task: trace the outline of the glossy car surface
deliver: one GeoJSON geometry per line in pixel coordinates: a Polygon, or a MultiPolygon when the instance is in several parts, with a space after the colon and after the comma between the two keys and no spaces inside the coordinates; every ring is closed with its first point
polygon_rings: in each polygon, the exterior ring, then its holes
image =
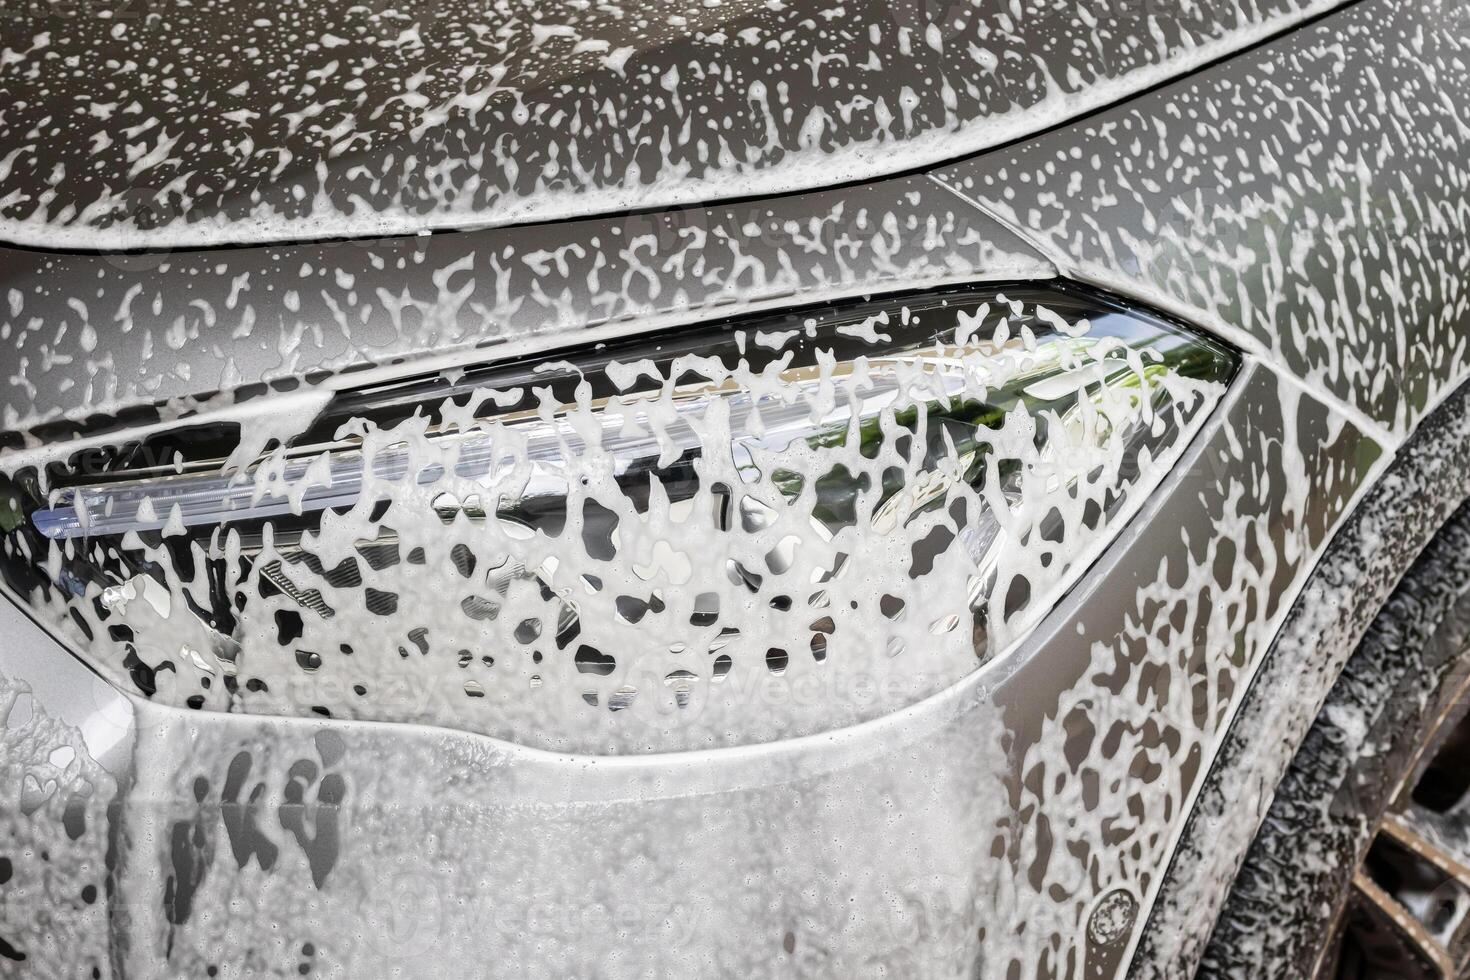
{"type": "MultiPolygon", "coordinates": [[[[1191,976],[1280,775],[1373,612],[1444,516],[1469,494],[1454,393],[1470,367],[1470,28],[1463,8],[1438,0],[1192,6],[1068,2],[921,6],[785,4],[389,10],[337,5],[159,5],[130,18],[36,8],[6,22],[0,68],[0,240],[6,477],[162,431],[225,423],[248,459],[305,431],[334,398],[477,367],[594,356],[604,346],[841,319],[849,310],[982,289],[1076,297],[1228,350],[1234,366],[1113,522],[1056,540],[1057,568],[1028,573],[1044,603],[954,674],[901,666],[887,702],[828,680],[813,693],[766,687],[703,731],[676,710],[606,712],[635,656],[600,678],[596,739],[576,740],[580,687],[545,711],[540,658],[499,710],[531,719],[520,727],[486,716],[459,663],[399,647],[367,675],[350,659],[259,675],[270,695],[217,685],[201,689],[177,649],[138,650],[150,678],[68,635],[68,616],[8,585],[0,611],[0,966],[20,976],[776,976],[1191,976]]],[[[957,600],[935,582],[905,595],[906,609],[946,613],[957,600]]],[[[853,601],[849,633],[891,629],[853,601]]],[[[698,572],[703,539],[671,538],[698,572]]],[[[1258,970],[1281,971],[1265,941],[1258,970]]]]}

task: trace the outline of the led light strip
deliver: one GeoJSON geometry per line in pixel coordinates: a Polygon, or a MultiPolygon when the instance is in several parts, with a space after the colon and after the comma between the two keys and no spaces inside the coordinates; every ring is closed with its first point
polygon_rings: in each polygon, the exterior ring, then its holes
{"type": "MultiPolygon", "coordinates": [[[[182,475],[73,487],[60,491],[51,506],[33,511],[32,522],[41,533],[51,539],[120,535],[130,531],[180,531],[187,528],[311,513],[355,505],[366,484],[361,450],[328,451],[286,459],[267,486],[261,486],[262,463],[245,472],[182,475]],[[292,486],[291,493],[276,492],[275,486],[292,486]],[[326,471],[313,477],[314,466],[326,471]]],[[[700,448],[703,440],[687,420],[702,415],[715,395],[729,404],[733,429],[756,433],[742,437],[731,446],[742,469],[753,466],[753,449],[783,449],[796,439],[847,426],[854,414],[848,405],[835,406],[815,420],[808,399],[772,404],[743,389],[704,384],[674,391],[675,424],[664,427],[663,442],[651,435],[626,435],[625,414],[596,411],[601,449],[612,454],[619,477],[637,463],[653,459],[670,460],[700,448]],[[760,420],[758,428],[743,424],[754,415],[760,420]]],[[[518,500],[565,492],[565,479],[557,472],[567,442],[585,442],[565,409],[549,421],[528,411],[499,424],[525,432],[524,452],[509,456],[486,431],[438,436],[434,442],[458,444],[455,475],[492,487],[505,475],[504,462],[532,464],[526,484],[508,497],[518,500]]],[[[962,394],[968,385],[965,358],[976,351],[969,347],[880,360],[922,365],[935,402],[962,394]]],[[[859,419],[874,418],[912,384],[888,375],[869,375],[856,415],[859,419]]],[[[371,463],[374,478],[396,484],[407,476],[411,461],[406,450],[391,446],[374,454],[371,463]]],[[[817,390],[824,380],[808,367],[781,372],[783,379],[805,395],[817,390]]],[[[1028,352],[1033,367],[1051,376],[1060,363],[1060,351],[1028,352]]],[[[414,476],[417,485],[428,486],[443,478],[440,466],[426,465],[414,476]]],[[[1068,380],[1068,390],[1103,379],[1101,370],[1068,380]]],[[[623,405],[630,410],[638,401],[629,397],[623,405]]],[[[839,366],[851,371],[852,361],[839,366]]]]}

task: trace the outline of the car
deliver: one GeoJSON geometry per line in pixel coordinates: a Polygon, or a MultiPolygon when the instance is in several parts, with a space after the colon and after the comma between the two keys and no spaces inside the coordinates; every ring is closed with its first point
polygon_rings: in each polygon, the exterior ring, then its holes
{"type": "Polygon", "coordinates": [[[0,583],[0,975],[31,978],[210,977],[1459,977],[1470,971],[1470,108],[1470,12],[1451,0],[1290,0],[1181,4],[1134,0],[423,2],[396,5],[199,0],[113,5],[34,2],[7,9],[0,44],[0,583]]]}

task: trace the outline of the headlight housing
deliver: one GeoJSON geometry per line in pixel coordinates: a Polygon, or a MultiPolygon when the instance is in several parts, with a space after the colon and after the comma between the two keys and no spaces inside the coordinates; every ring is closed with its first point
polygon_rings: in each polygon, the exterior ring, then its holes
{"type": "Polygon", "coordinates": [[[1228,350],[1156,317],[1075,287],[1010,284],[834,306],[334,391],[313,414],[267,439],[251,423],[184,420],[72,452],[65,444],[6,454],[9,498],[2,561],[7,587],[107,677],[146,696],[194,708],[437,723],[561,751],[620,753],[716,747],[812,734],[889,713],[939,690],[991,659],[1048,609],[1171,464],[1224,388],[1236,365],[1228,350]]]}

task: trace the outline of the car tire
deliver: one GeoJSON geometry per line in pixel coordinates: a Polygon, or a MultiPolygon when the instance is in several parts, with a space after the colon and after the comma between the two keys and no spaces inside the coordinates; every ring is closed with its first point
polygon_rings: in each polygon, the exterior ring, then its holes
{"type": "Polygon", "coordinates": [[[1470,739],[1465,692],[1470,662],[1470,504],[1450,516],[1399,583],[1346,664],[1285,775],[1233,885],[1200,964],[1199,977],[1342,977],[1354,980],[1465,975],[1464,948],[1470,931],[1470,882],[1439,866],[1448,855],[1442,831],[1464,825],[1470,842],[1470,739]],[[1428,835],[1436,854],[1424,859],[1414,838],[1428,835]],[[1440,938],[1410,908],[1439,930],[1450,929],[1440,938]],[[1444,949],[1424,949],[1426,936],[1444,949]],[[1427,876],[1439,875],[1436,885],[1426,889],[1427,876]]]}

